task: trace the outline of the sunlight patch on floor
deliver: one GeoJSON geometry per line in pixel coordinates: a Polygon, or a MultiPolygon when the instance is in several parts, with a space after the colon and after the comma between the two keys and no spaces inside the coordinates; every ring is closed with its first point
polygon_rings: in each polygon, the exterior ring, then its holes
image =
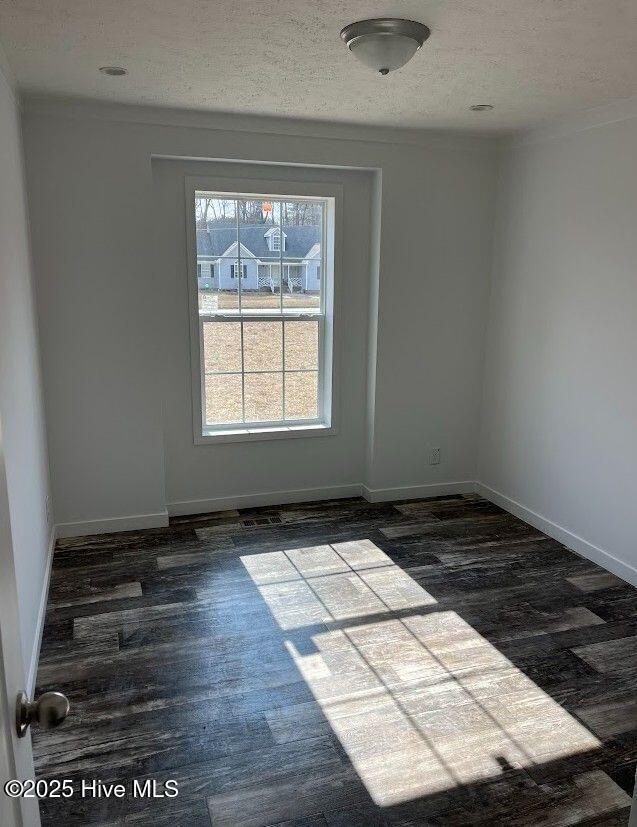
{"type": "Polygon", "coordinates": [[[497,777],[509,768],[524,768],[600,747],[597,739],[454,611],[440,610],[434,597],[368,539],[358,541],[246,556],[241,559],[282,630],[295,631],[285,645],[375,803],[387,806],[448,789],[497,777]],[[299,636],[306,629],[308,637],[300,643],[299,636]]]}

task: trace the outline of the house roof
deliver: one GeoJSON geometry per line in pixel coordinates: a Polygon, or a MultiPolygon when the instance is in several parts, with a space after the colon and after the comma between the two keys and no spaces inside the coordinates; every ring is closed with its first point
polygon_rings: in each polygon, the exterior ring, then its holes
{"type": "Polygon", "coordinates": [[[320,257],[320,243],[315,243],[306,255],[306,259],[316,259],[320,257]]]}
{"type": "MultiPolygon", "coordinates": [[[[197,229],[197,253],[198,257],[217,258],[225,253],[236,241],[236,226],[232,225],[223,226],[215,225],[210,226],[206,229],[197,229]]],[[[310,251],[320,240],[320,226],[286,226],[283,231],[286,237],[285,258],[305,258],[310,251]]],[[[263,224],[240,227],[240,236],[242,245],[253,253],[257,258],[266,259],[278,258],[278,253],[269,249],[265,234],[272,229],[272,225],[263,224]]]]}

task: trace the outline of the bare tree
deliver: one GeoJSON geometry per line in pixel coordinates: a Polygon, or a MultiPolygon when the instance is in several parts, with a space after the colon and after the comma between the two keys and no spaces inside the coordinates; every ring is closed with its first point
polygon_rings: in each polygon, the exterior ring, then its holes
{"type": "Polygon", "coordinates": [[[216,198],[213,196],[203,194],[197,196],[195,202],[196,224],[197,228],[205,228],[210,224],[227,222],[235,217],[234,206],[235,202],[232,200],[216,198]]]}
{"type": "Polygon", "coordinates": [[[321,218],[321,210],[320,205],[310,201],[291,201],[284,204],[283,224],[289,226],[316,226],[320,224],[321,218]]]}
{"type": "Polygon", "coordinates": [[[285,226],[320,226],[322,215],[321,206],[315,202],[305,201],[273,202],[270,212],[264,212],[265,201],[253,199],[238,200],[224,199],[205,194],[199,194],[196,199],[196,226],[201,229],[213,224],[226,224],[236,219],[236,210],[238,210],[240,223],[248,225],[269,224],[277,224],[281,223],[285,226]]]}

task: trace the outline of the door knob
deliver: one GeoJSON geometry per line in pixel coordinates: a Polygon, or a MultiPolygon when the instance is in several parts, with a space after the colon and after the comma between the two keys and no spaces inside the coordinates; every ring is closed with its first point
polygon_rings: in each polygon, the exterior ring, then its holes
{"type": "Polygon", "coordinates": [[[56,727],[64,721],[69,713],[70,705],[68,698],[62,692],[52,691],[44,693],[36,700],[30,702],[25,692],[21,691],[18,695],[16,705],[16,721],[17,733],[19,737],[24,737],[30,724],[36,722],[44,729],[50,729],[56,727]]]}

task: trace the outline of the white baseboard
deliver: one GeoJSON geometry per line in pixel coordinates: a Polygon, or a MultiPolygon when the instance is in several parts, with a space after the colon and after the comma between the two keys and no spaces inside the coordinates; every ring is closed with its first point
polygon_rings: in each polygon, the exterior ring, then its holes
{"type": "Polygon", "coordinates": [[[344,498],[361,496],[361,484],[349,484],[325,487],[267,492],[216,498],[184,501],[168,503],[167,508],[170,516],[195,514],[263,506],[307,502],[319,500],[344,498]]]}
{"type": "Polygon", "coordinates": [[[164,527],[168,525],[168,512],[165,510],[161,512],[101,519],[58,524],[56,528],[58,538],[85,536],[104,533],[111,533],[138,530],[149,528],[164,527]]]}
{"type": "Polygon", "coordinates": [[[420,485],[378,489],[371,489],[365,485],[361,486],[363,496],[370,502],[382,502],[386,501],[415,499],[447,495],[473,493],[475,489],[475,481],[463,481],[443,483],[431,483],[420,485]]]}
{"type": "Polygon", "coordinates": [[[45,575],[41,593],[37,619],[35,637],[31,654],[27,679],[26,691],[29,697],[33,697],[36,681],[43,633],[52,567],[53,558],[57,536],[56,527],[52,526],[50,534],[47,552],[47,557],[45,575]]]}
{"type": "Polygon", "coordinates": [[[475,490],[479,494],[514,515],[518,517],[587,559],[599,565],[632,585],[637,587],[637,569],[574,533],[526,507],[518,502],[480,482],[476,482],[475,490]]]}
{"type": "Polygon", "coordinates": [[[271,505],[278,505],[362,496],[370,502],[379,502],[392,500],[411,499],[460,493],[475,492],[475,481],[438,483],[383,489],[371,489],[364,485],[355,483],[351,484],[314,488],[268,492],[209,499],[193,500],[168,503],[168,515],[173,516],[213,512],[271,505]]]}
{"type": "Polygon", "coordinates": [[[358,483],[336,485],[321,487],[261,492],[221,497],[169,502],[166,512],[126,517],[61,524],[57,526],[57,536],[61,538],[165,526],[168,516],[188,515],[272,505],[278,505],[362,496],[371,502],[407,499],[473,492],[476,484],[472,481],[438,483],[382,489],[373,489],[358,483]]]}
{"type": "MultiPolygon", "coordinates": [[[[637,569],[574,533],[501,493],[478,481],[464,480],[463,481],[374,489],[362,484],[351,484],[302,489],[267,492],[168,503],[166,511],[156,513],[61,524],[56,527],[56,536],[61,538],[168,526],[168,516],[185,515],[272,505],[278,505],[362,496],[370,502],[396,501],[476,492],[588,559],[637,587],[637,569]]],[[[32,660],[29,679],[35,679],[40,638],[32,660]]],[[[44,596],[38,621],[40,637],[46,605],[44,596]]],[[[47,575],[47,592],[50,566],[47,575]]]]}

